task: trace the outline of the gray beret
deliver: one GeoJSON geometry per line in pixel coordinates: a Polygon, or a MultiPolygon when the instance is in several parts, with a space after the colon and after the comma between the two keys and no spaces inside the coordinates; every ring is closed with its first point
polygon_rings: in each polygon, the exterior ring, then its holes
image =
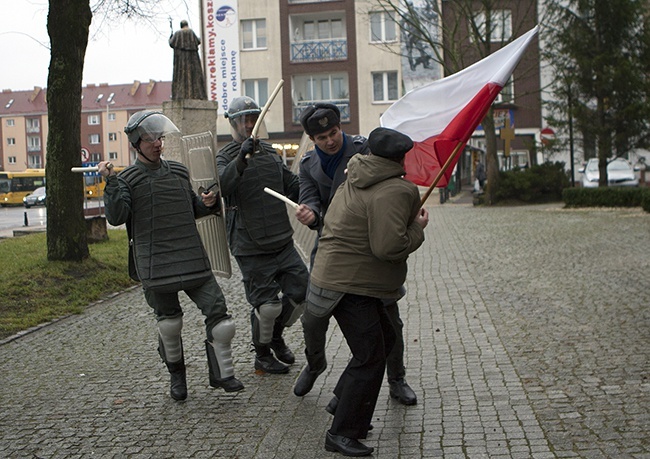
{"type": "Polygon", "coordinates": [[[385,158],[401,160],[407,152],[413,148],[413,141],[406,135],[392,129],[382,127],[378,127],[371,132],[368,138],[371,154],[385,158]]]}

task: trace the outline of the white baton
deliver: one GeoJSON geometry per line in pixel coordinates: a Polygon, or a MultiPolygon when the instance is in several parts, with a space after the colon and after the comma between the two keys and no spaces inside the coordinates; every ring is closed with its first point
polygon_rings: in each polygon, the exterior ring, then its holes
{"type": "Polygon", "coordinates": [[[300,206],[285,196],[265,186],[264,191],[265,192],[283,201],[287,204],[291,206],[296,209],[300,206]]]}

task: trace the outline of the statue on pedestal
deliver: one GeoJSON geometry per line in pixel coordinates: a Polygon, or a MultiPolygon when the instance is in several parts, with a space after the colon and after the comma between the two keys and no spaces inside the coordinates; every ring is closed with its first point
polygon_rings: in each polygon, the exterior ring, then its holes
{"type": "Polygon", "coordinates": [[[177,100],[186,99],[207,100],[207,96],[204,75],[198,51],[201,42],[198,36],[190,29],[186,20],[180,22],[181,29],[172,34],[169,40],[169,44],[174,50],[173,76],[172,83],[172,99],[177,100]]]}

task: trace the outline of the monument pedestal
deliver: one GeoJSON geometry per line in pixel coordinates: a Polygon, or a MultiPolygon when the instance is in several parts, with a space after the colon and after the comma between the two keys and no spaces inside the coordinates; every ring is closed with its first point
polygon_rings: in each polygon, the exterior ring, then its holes
{"type": "MultiPolygon", "coordinates": [[[[217,124],[218,108],[218,103],[214,101],[182,99],[184,100],[173,100],[163,102],[163,113],[178,127],[183,136],[211,131],[215,144],[217,133],[216,128],[217,124]]],[[[182,148],[181,136],[170,136],[165,139],[164,159],[182,162],[182,148]]],[[[216,144],[212,146],[212,150],[216,152],[216,144]]]]}

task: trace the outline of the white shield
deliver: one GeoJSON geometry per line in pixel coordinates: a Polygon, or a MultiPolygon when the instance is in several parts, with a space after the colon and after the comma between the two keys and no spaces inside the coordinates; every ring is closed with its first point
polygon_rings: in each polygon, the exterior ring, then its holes
{"type": "MultiPolygon", "coordinates": [[[[215,156],[213,152],[213,137],[211,132],[182,136],[182,161],[189,169],[191,182],[195,193],[199,194],[204,190],[210,188],[210,190],[221,195],[215,156]]],[[[220,277],[231,278],[232,270],[227,238],[225,218],[225,210],[218,215],[210,215],[196,220],[197,228],[210,260],[213,272],[220,277]]],[[[223,198],[221,198],[221,208],[225,209],[223,198]]]]}

